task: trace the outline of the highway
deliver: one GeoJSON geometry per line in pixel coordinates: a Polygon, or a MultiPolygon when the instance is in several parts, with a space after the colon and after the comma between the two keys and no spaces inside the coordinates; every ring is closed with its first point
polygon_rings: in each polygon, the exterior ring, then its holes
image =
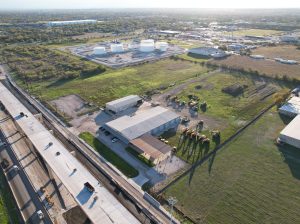
{"type": "Polygon", "coordinates": [[[35,192],[28,179],[21,167],[18,160],[15,156],[10,145],[6,140],[6,138],[1,129],[0,134],[0,142],[6,142],[7,145],[0,147],[0,158],[2,162],[5,158],[9,163],[9,165],[4,171],[6,177],[9,185],[16,201],[22,217],[24,222],[33,224],[38,223],[51,224],[52,222],[50,218],[44,208],[42,203],[39,199],[37,193],[35,192]],[[42,211],[44,215],[44,219],[40,220],[37,214],[38,209],[42,211]],[[13,168],[14,165],[19,166],[19,171],[13,168]]]}
{"type": "MultiPolygon", "coordinates": [[[[17,96],[18,99],[22,101],[26,107],[32,107],[28,110],[35,110],[41,113],[43,116],[45,124],[49,129],[53,130],[55,135],[62,143],[66,145],[69,150],[76,152],[76,156],[82,164],[86,166],[92,174],[104,184],[106,188],[110,190],[119,200],[130,211],[143,223],[148,223],[152,222],[157,223],[170,223],[170,215],[162,206],[158,207],[155,207],[144,198],[144,192],[135,188],[125,179],[121,176],[102,159],[99,156],[96,152],[92,150],[80,141],[79,138],[72,133],[46,108],[20,88],[13,82],[8,74],[6,74],[7,78],[7,86],[13,94],[17,96]],[[119,193],[115,192],[117,187],[117,192],[120,191],[126,196],[122,198],[119,193]],[[128,203],[129,198],[133,204],[128,203]]],[[[178,221],[173,219],[172,223],[179,223],[178,221]]]]}

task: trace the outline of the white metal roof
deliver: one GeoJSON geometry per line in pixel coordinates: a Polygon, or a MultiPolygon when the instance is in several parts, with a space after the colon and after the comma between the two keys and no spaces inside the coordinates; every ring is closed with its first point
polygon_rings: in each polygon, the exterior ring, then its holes
{"type": "Polygon", "coordinates": [[[110,122],[106,123],[107,126],[116,131],[122,134],[127,140],[132,140],[162,125],[179,117],[177,114],[163,107],[158,106],[152,108],[148,110],[144,110],[136,113],[136,115],[132,116],[123,116],[110,122]]]}
{"type": "Polygon", "coordinates": [[[300,140],[300,115],[298,115],[281,131],[280,135],[286,136],[295,139],[300,140]]]}
{"type": "Polygon", "coordinates": [[[295,97],[297,96],[293,97],[285,104],[281,107],[280,108],[279,110],[282,111],[286,111],[290,113],[295,114],[295,115],[300,114],[300,97],[295,97]]]}
{"type": "Polygon", "coordinates": [[[11,93],[0,82],[0,101],[1,101],[34,146],[57,176],[63,183],[85,213],[93,223],[110,224],[114,223],[123,224],[141,223],[103,186],[103,185],[97,181],[79,161],[48,131],[11,93]],[[84,187],[84,182],[88,182],[96,189],[93,194],[89,193],[84,187]],[[20,116],[20,111],[27,115],[23,117],[20,116]],[[94,201],[94,196],[98,196],[98,200],[94,201]],[[48,146],[50,142],[53,142],[52,146],[48,146]],[[60,151],[60,155],[55,154],[60,151]],[[76,168],[77,172],[74,172],[74,168],[76,168]]]}
{"type": "Polygon", "coordinates": [[[135,95],[130,95],[128,96],[106,103],[106,106],[114,107],[115,108],[119,108],[125,106],[125,105],[133,103],[138,101],[142,99],[139,96],[135,95]]]}

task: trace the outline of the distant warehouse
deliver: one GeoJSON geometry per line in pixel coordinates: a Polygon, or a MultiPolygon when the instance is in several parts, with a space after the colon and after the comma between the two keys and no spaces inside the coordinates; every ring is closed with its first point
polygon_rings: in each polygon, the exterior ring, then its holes
{"type": "Polygon", "coordinates": [[[72,25],[87,24],[93,24],[97,23],[97,20],[89,19],[85,20],[79,20],[63,21],[52,21],[48,22],[48,26],[59,26],[72,25]]]}
{"type": "Polygon", "coordinates": [[[196,55],[201,57],[210,58],[208,57],[219,58],[225,57],[228,55],[222,50],[217,48],[211,47],[199,47],[197,48],[189,49],[188,53],[191,54],[196,55]]]}
{"type": "Polygon", "coordinates": [[[142,99],[139,96],[135,95],[130,95],[125,97],[106,103],[106,110],[111,113],[116,114],[117,114],[125,110],[138,105],[142,103],[142,99]]]}
{"type": "Polygon", "coordinates": [[[288,144],[297,148],[300,148],[300,115],[297,115],[282,131],[280,134],[279,139],[280,141],[288,144]]]}
{"type": "Polygon", "coordinates": [[[165,108],[158,106],[147,110],[143,110],[137,113],[133,116],[128,116],[126,115],[109,122],[104,125],[104,128],[110,132],[122,141],[127,144],[132,140],[140,137],[145,134],[149,134],[157,136],[163,133],[168,130],[177,128],[180,122],[180,116],[173,112],[165,108]]]}

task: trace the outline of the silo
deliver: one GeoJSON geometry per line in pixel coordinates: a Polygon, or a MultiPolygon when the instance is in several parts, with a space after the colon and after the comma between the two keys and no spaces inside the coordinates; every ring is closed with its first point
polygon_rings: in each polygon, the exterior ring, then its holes
{"type": "Polygon", "coordinates": [[[168,43],[164,42],[157,42],[156,44],[156,48],[161,51],[166,51],[168,48],[168,43]]]}
{"type": "Polygon", "coordinates": [[[123,52],[124,51],[124,47],[123,44],[111,44],[111,51],[112,53],[116,53],[123,52]]]}
{"type": "Polygon", "coordinates": [[[97,55],[101,55],[106,53],[106,51],[105,47],[95,47],[93,50],[93,54],[97,55]]]}
{"type": "Polygon", "coordinates": [[[155,40],[149,39],[147,40],[142,40],[140,44],[140,51],[145,52],[150,52],[154,51],[155,46],[154,41],[155,40]]]}

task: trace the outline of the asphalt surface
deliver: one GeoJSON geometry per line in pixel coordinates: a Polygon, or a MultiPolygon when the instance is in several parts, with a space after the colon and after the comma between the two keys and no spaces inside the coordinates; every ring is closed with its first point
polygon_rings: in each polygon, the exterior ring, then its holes
{"type": "MultiPolygon", "coordinates": [[[[0,156],[1,162],[5,158],[9,162],[9,166],[4,170],[10,187],[12,191],[18,206],[21,214],[25,222],[34,224],[39,223],[48,224],[52,224],[52,222],[41,202],[38,197],[38,194],[34,190],[31,184],[26,175],[22,169],[19,162],[15,156],[9,143],[7,141],[1,129],[0,132],[0,138],[1,142],[6,142],[6,146],[0,146],[0,156]],[[44,220],[40,220],[37,213],[40,209],[44,215],[44,220]],[[14,165],[18,166],[20,170],[15,170],[13,167],[14,165]]],[[[0,125],[1,128],[1,122],[0,125]]]]}

